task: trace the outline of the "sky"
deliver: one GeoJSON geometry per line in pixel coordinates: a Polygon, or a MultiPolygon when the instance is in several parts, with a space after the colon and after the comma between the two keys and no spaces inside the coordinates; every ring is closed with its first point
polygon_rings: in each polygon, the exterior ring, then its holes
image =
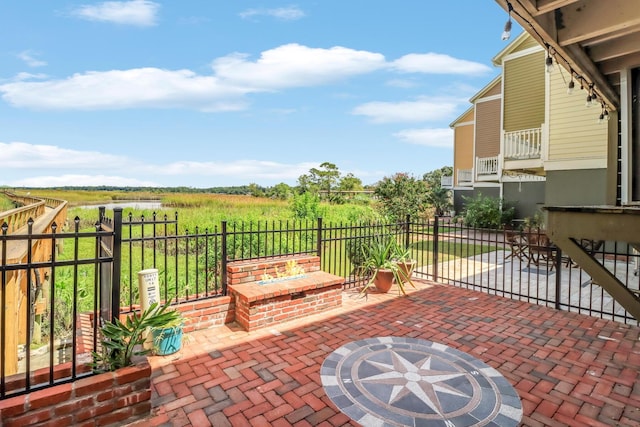
{"type": "Polygon", "coordinates": [[[342,174],[352,173],[367,185],[402,171],[420,178],[424,173],[453,164],[453,134],[449,124],[470,107],[468,100],[501,72],[490,61],[507,43],[500,38],[508,15],[492,0],[321,0],[292,2],[273,0],[195,0],[61,1],[24,0],[3,2],[0,8],[0,185],[14,187],[95,186],[146,186],[210,188],[218,186],[296,184],[298,177],[324,162],[334,163],[342,174]]]}

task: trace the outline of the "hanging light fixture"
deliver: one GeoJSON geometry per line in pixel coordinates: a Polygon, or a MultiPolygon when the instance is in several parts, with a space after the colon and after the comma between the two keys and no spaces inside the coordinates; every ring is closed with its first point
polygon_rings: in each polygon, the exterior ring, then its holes
{"type": "Polygon", "coordinates": [[[596,100],[596,98],[593,93],[593,84],[589,85],[588,94],[585,105],[588,108],[592,106],[594,101],[596,100]]]}
{"type": "Polygon", "coordinates": [[[574,76],[573,70],[570,71],[571,77],[571,79],[567,87],[567,94],[570,95],[573,93],[575,87],[574,76]]]}
{"type": "Polygon", "coordinates": [[[546,72],[548,73],[552,73],[554,70],[554,62],[552,57],[551,55],[550,48],[547,44],[547,56],[545,61],[546,67],[546,72]]]}
{"type": "Polygon", "coordinates": [[[511,35],[512,24],[511,17],[511,13],[513,10],[513,8],[510,2],[507,2],[508,10],[508,16],[509,14],[508,20],[505,24],[504,29],[502,35],[502,40],[504,41],[509,39],[511,35]]]}

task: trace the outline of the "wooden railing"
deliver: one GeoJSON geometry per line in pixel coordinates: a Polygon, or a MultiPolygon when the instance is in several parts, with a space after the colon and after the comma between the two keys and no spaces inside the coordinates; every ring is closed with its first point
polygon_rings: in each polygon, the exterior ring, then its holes
{"type": "Polygon", "coordinates": [[[9,233],[14,233],[21,228],[26,226],[29,219],[35,220],[45,214],[45,208],[50,208],[54,209],[67,202],[59,199],[34,197],[27,195],[19,195],[5,190],[3,194],[15,203],[23,206],[6,211],[0,213],[0,225],[7,224],[9,233]]]}
{"type": "Polygon", "coordinates": [[[499,162],[498,160],[498,156],[491,157],[482,157],[484,158],[476,157],[476,172],[478,176],[485,175],[498,175],[498,166],[499,162]]]}
{"type": "Polygon", "coordinates": [[[458,169],[457,172],[457,182],[459,185],[464,184],[469,184],[473,182],[473,169],[458,169]]]}
{"type": "Polygon", "coordinates": [[[7,223],[9,233],[14,233],[21,228],[26,226],[29,219],[34,219],[44,214],[45,210],[45,200],[39,200],[39,202],[20,207],[4,212],[0,212],[0,226],[7,223]]]}
{"type": "Polygon", "coordinates": [[[505,159],[516,160],[522,160],[540,158],[542,150],[542,127],[537,128],[526,129],[504,133],[504,155],[505,159]]]}

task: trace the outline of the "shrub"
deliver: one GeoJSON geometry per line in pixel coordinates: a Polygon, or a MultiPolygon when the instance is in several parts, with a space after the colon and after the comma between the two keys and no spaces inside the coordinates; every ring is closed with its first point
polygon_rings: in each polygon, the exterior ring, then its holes
{"type": "Polygon", "coordinates": [[[314,220],[322,216],[322,211],[320,205],[320,200],[318,196],[308,192],[306,192],[298,195],[295,195],[291,201],[291,208],[296,219],[305,219],[314,220]]]}
{"type": "Polygon", "coordinates": [[[502,225],[511,222],[515,214],[515,207],[506,207],[501,199],[481,196],[483,195],[479,195],[474,198],[464,198],[466,205],[464,217],[464,224],[469,227],[498,229],[502,225]]]}
{"type": "Polygon", "coordinates": [[[394,221],[400,222],[405,220],[406,215],[416,218],[420,216],[425,210],[427,203],[427,187],[424,181],[419,180],[405,173],[398,173],[390,177],[384,177],[377,185],[375,193],[382,205],[382,213],[394,221]]]}

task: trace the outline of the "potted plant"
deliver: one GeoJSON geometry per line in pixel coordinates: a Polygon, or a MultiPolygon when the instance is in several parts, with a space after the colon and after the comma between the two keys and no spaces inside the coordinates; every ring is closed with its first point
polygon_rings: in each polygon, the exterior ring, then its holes
{"type": "Polygon", "coordinates": [[[180,350],[182,345],[184,319],[180,313],[176,311],[172,312],[178,314],[164,324],[152,327],[151,332],[153,343],[153,350],[156,355],[167,355],[172,354],[180,350]]]}
{"type": "Polygon", "coordinates": [[[117,319],[106,321],[100,330],[102,336],[101,341],[100,352],[92,352],[93,360],[92,367],[97,372],[105,372],[114,371],[120,368],[133,365],[133,357],[148,354],[151,350],[144,347],[147,329],[161,328],[166,325],[171,324],[181,317],[180,313],[169,309],[169,303],[161,306],[154,303],[141,313],[128,316],[124,322],[117,319]]]}
{"type": "Polygon", "coordinates": [[[417,263],[417,261],[411,258],[411,254],[410,249],[401,245],[396,242],[393,248],[392,258],[398,266],[400,275],[404,282],[408,281],[412,278],[413,271],[417,263]]]}
{"type": "Polygon", "coordinates": [[[410,283],[414,288],[415,286],[408,276],[402,272],[396,260],[394,260],[396,242],[395,239],[389,236],[378,236],[373,239],[369,245],[363,247],[364,268],[370,275],[370,279],[360,293],[364,294],[370,286],[375,286],[378,291],[383,292],[388,292],[394,282],[397,284],[399,292],[406,295],[405,287],[405,283],[410,283]]]}

